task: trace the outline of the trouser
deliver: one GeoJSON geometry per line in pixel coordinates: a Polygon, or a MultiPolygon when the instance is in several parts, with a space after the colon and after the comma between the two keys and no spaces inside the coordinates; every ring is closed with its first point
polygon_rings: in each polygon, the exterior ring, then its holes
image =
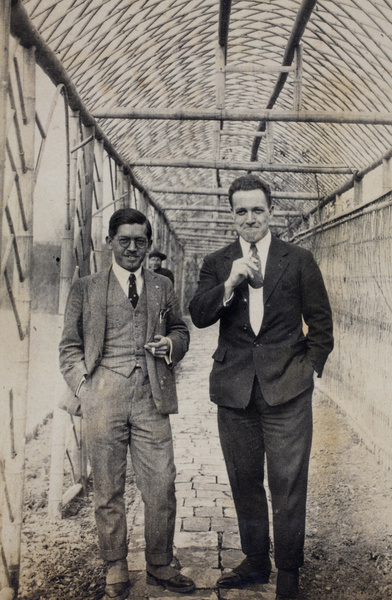
{"type": "Polygon", "coordinates": [[[82,387],[81,396],[83,414],[85,419],[88,450],[93,477],[95,515],[101,555],[104,560],[111,561],[125,558],[127,554],[127,528],[124,496],[126,473],[127,452],[129,447],[137,485],[141,493],[145,509],[145,523],[146,561],[153,565],[166,565],[173,559],[173,542],[176,510],[175,487],[175,471],[171,427],[169,417],[158,412],[152,397],[149,381],[140,368],[135,369],[129,379],[102,367],[98,368],[82,387]]]}
{"type": "Polygon", "coordinates": [[[266,455],[267,463],[268,483],[271,496],[273,521],[275,565],[279,569],[291,569],[303,566],[307,484],[312,435],[312,407],[311,403],[313,387],[287,403],[276,406],[269,406],[264,399],[256,379],[251,400],[246,409],[236,409],[218,406],[219,433],[238,519],[242,550],[248,556],[258,556],[260,560],[260,569],[267,570],[271,568],[269,553],[270,545],[268,508],[266,492],[264,485],[264,460],[266,455]]]}

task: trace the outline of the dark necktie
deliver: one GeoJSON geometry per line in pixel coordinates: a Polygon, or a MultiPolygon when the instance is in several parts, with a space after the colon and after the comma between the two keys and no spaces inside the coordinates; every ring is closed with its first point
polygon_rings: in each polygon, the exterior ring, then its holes
{"type": "Polygon", "coordinates": [[[247,280],[250,286],[256,289],[263,287],[263,276],[262,272],[260,259],[255,243],[252,243],[250,246],[252,257],[256,259],[258,266],[258,270],[254,272],[254,277],[247,280]]]}
{"type": "Polygon", "coordinates": [[[129,278],[129,282],[128,297],[132,304],[134,308],[136,308],[138,301],[138,297],[136,285],[136,278],[134,274],[130,274],[129,278]]]}

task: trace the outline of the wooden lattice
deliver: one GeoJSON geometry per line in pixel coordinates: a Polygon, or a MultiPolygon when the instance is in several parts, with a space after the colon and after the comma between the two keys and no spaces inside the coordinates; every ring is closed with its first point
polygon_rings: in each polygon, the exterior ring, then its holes
{"type": "MultiPolygon", "coordinates": [[[[0,437],[0,589],[18,590],[20,551],[20,535],[22,520],[25,443],[25,428],[27,393],[27,381],[29,366],[30,298],[32,245],[32,222],[33,210],[32,199],[34,183],[35,81],[35,66],[34,49],[26,50],[13,43],[8,46],[8,55],[1,54],[1,80],[6,84],[2,91],[1,116],[4,137],[1,144],[0,193],[2,199],[0,240],[1,274],[0,288],[2,341],[0,407],[2,415],[0,437]]],[[[5,48],[7,14],[3,12],[1,48],[5,48]]]]}
{"type": "MultiPolygon", "coordinates": [[[[61,60],[90,111],[131,107],[169,107],[191,109],[223,107],[250,110],[270,106],[278,77],[288,77],[275,103],[275,108],[332,111],[392,111],[391,27],[392,6],[383,0],[336,0],[315,2],[294,0],[220,2],[209,0],[185,2],[181,0],[79,0],[25,0],[24,5],[33,22],[45,40],[61,60]],[[291,53],[290,42],[302,25],[294,29],[301,6],[310,7],[311,14],[298,44],[291,53]],[[231,13],[223,35],[221,30],[220,9],[231,4],[231,13]],[[281,67],[292,59],[291,68],[282,74],[281,67]]],[[[100,124],[129,162],[141,157],[178,159],[250,161],[258,122],[161,121],[101,119],[100,124]]],[[[260,140],[258,160],[289,164],[340,164],[359,171],[385,152],[391,146],[392,126],[369,126],[320,123],[279,123],[260,140]]],[[[191,193],[192,189],[220,185],[225,189],[239,172],[207,169],[138,166],[134,172],[145,187],[188,188],[190,193],[153,193],[153,198],[163,209],[172,206],[215,206],[218,199],[191,193]]],[[[263,173],[274,190],[288,192],[288,198],[276,200],[276,209],[306,213],[314,206],[314,202],[293,197],[298,192],[324,197],[345,182],[346,175],[290,173],[263,173]]],[[[182,228],[182,210],[169,213],[175,229],[191,252],[204,253],[204,248],[223,244],[217,227],[205,232],[197,220],[201,213],[188,213],[188,228],[182,228]],[[191,223],[199,238],[192,236],[191,223]]],[[[276,232],[290,234],[301,221],[301,217],[287,215],[288,223],[277,219],[276,232]]],[[[227,198],[220,197],[218,204],[227,208],[227,198]]]]}

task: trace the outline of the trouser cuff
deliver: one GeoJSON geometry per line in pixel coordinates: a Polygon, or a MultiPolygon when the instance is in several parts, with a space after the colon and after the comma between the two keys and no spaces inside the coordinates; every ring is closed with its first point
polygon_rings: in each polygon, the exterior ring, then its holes
{"type": "Polygon", "coordinates": [[[106,561],[111,562],[127,558],[128,550],[127,546],[123,546],[115,549],[110,549],[100,548],[100,554],[102,559],[106,561]]]}

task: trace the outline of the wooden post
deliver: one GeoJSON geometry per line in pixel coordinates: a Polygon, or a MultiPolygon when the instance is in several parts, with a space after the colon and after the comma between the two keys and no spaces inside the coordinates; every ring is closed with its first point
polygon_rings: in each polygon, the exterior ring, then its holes
{"type": "Polygon", "coordinates": [[[302,44],[298,44],[295,49],[295,62],[294,85],[293,110],[296,111],[300,111],[302,107],[302,83],[303,61],[303,48],[302,44]]]}
{"type": "MultiPolygon", "coordinates": [[[[222,111],[225,107],[225,73],[226,51],[226,47],[217,43],[215,50],[215,86],[216,90],[215,94],[216,98],[216,108],[222,111]]],[[[214,122],[214,126],[213,160],[218,161],[220,160],[221,152],[221,139],[220,132],[223,127],[223,121],[218,121],[214,122]]],[[[219,171],[218,169],[213,173],[212,185],[217,184],[219,185],[219,171]]],[[[219,204],[219,196],[217,196],[214,201],[215,206],[219,204]]],[[[214,213],[212,213],[211,218],[214,219],[214,213]]]]}
{"type": "Polygon", "coordinates": [[[392,159],[390,158],[384,158],[382,164],[382,182],[383,194],[385,194],[391,191],[392,187],[392,173],[391,175],[392,159]]]}
{"type": "Polygon", "coordinates": [[[272,164],[274,155],[274,148],[273,127],[273,123],[269,121],[266,125],[266,159],[268,163],[272,164]]]}
{"type": "MultiPolygon", "coordinates": [[[[80,232],[83,240],[83,250],[82,259],[79,265],[80,269],[80,276],[90,275],[91,269],[91,242],[92,220],[93,183],[94,173],[94,137],[82,150],[83,153],[81,185],[81,204],[83,207],[83,220],[80,232]]],[[[86,138],[93,135],[94,128],[81,127],[84,133],[83,137],[86,138]]]]}
{"type": "Polygon", "coordinates": [[[35,121],[35,66],[34,49],[21,51],[23,63],[23,86],[25,113],[23,144],[23,163],[17,166],[20,182],[21,199],[23,211],[14,216],[12,223],[15,239],[14,249],[18,251],[18,259],[14,260],[16,274],[13,278],[12,290],[15,300],[15,317],[18,317],[20,341],[17,350],[17,357],[14,363],[14,381],[9,397],[10,422],[9,455],[5,460],[1,460],[1,468],[8,508],[8,518],[2,517],[2,557],[6,562],[8,586],[17,592],[19,583],[20,565],[20,549],[23,506],[23,495],[25,452],[25,431],[28,389],[31,302],[31,275],[33,219],[33,206],[32,199],[34,180],[34,143],[35,121]]]}
{"type": "MultiPolygon", "coordinates": [[[[104,155],[103,142],[96,142],[95,155],[96,176],[94,179],[95,201],[95,205],[93,209],[93,213],[103,207],[103,171],[104,155]]],[[[96,272],[102,270],[102,245],[103,223],[103,212],[101,211],[92,217],[93,221],[92,227],[92,231],[94,250],[94,264],[96,272]]]]}
{"type": "MultiPolygon", "coordinates": [[[[51,459],[49,489],[48,506],[48,513],[49,519],[53,521],[61,519],[61,513],[63,505],[63,491],[64,469],[65,438],[66,426],[68,419],[67,413],[58,407],[54,407],[52,431],[51,459]]],[[[63,391],[66,385],[64,382],[63,391]]]]}
{"type": "MultiPolygon", "coordinates": [[[[64,230],[61,249],[59,305],[58,312],[59,316],[58,335],[60,337],[63,324],[63,318],[67,299],[75,270],[74,241],[74,223],[76,199],[77,171],[77,152],[71,154],[70,147],[74,148],[78,141],[79,119],[78,113],[70,113],[69,120],[67,163],[67,184],[66,205],[63,211],[64,230]]],[[[51,520],[61,519],[61,513],[63,505],[63,490],[65,443],[66,429],[68,418],[66,412],[55,406],[53,415],[50,476],[48,500],[48,515],[51,520]]],[[[56,390],[55,398],[61,398],[67,391],[67,384],[62,380],[56,390]]],[[[65,102],[65,109],[68,115],[68,106],[65,102]]],[[[65,122],[68,123],[68,117],[65,122]]]]}
{"type": "MultiPolygon", "coordinates": [[[[3,246],[3,219],[5,203],[4,201],[5,195],[5,171],[6,137],[7,125],[6,121],[7,113],[7,93],[8,71],[9,52],[8,52],[10,33],[10,1],[1,1],[0,4],[0,265],[3,265],[3,260],[6,250],[3,246]]],[[[4,596],[4,600],[13,600],[16,590],[11,588],[12,583],[8,569],[8,564],[6,549],[3,542],[8,528],[7,521],[11,518],[9,500],[7,502],[7,481],[5,478],[5,467],[8,454],[5,447],[0,447],[0,469],[1,473],[0,482],[0,545],[3,550],[0,557],[0,594],[4,596]]],[[[6,394],[1,394],[1,407],[3,415],[5,406],[2,403],[7,401],[6,394]]],[[[4,288],[4,283],[3,274],[1,271],[0,276],[0,284],[2,291],[4,288]]]]}
{"type": "Polygon", "coordinates": [[[357,206],[362,204],[363,194],[363,180],[361,179],[357,180],[357,178],[354,182],[354,206],[357,206]]]}

